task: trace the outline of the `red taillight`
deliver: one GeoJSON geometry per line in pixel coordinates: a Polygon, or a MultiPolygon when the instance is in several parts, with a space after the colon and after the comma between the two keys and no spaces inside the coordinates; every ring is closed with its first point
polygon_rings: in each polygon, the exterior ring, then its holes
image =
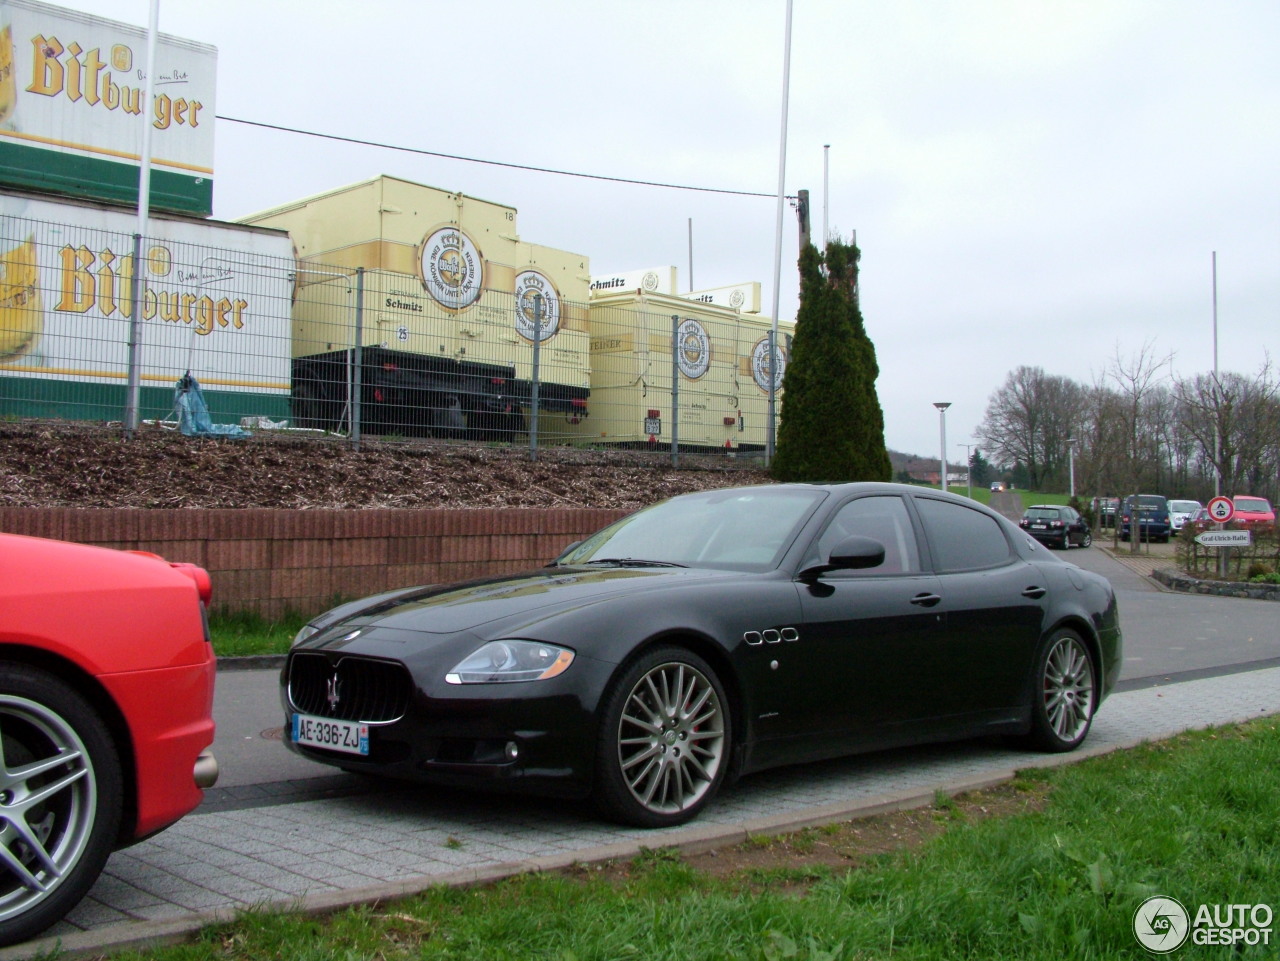
{"type": "Polygon", "coordinates": [[[580,398],[572,398],[571,401],[571,406],[577,407],[585,409],[587,405],[586,399],[580,398]]]}
{"type": "Polygon", "coordinates": [[[384,362],[382,366],[384,370],[389,371],[394,371],[398,369],[397,363],[387,361],[389,362],[384,362]]]}

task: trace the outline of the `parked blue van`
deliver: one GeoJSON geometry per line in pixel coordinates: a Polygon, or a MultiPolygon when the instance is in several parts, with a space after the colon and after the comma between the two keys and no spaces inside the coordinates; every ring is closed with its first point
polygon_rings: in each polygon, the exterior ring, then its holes
{"type": "MultiPolygon", "coordinates": [[[[1137,518],[1137,537],[1142,541],[1168,543],[1172,530],[1168,499],[1162,495],[1138,494],[1136,510],[1137,518]]],[[[1120,510],[1120,541],[1129,541],[1134,512],[1134,494],[1123,499],[1120,510]]]]}

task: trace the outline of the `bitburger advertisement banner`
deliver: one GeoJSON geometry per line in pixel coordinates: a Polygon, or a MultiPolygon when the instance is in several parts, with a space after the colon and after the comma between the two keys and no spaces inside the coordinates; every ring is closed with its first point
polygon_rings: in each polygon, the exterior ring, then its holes
{"type": "Polygon", "coordinates": [[[208,217],[212,210],[216,61],[215,47],[160,34],[157,39],[153,98],[144,118],[142,104],[147,83],[147,35],[145,29],[28,0],[0,0],[0,185],[89,199],[136,204],[144,122],[152,124],[151,206],[156,209],[208,217]]]}

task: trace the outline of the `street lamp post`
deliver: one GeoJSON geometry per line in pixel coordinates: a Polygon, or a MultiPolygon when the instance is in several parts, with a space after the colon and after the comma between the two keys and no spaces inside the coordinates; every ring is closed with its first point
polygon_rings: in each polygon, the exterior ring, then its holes
{"type": "Polygon", "coordinates": [[[1074,438],[1068,438],[1066,442],[1068,446],[1069,458],[1069,492],[1070,496],[1074,501],[1075,495],[1074,468],[1074,447],[1076,442],[1074,438]]]}
{"type": "Polygon", "coordinates": [[[972,465],[971,461],[972,457],[971,450],[977,445],[966,443],[959,443],[956,445],[966,448],[966,474],[968,490],[968,497],[972,500],[972,465]]]}
{"type": "Polygon", "coordinates": [[[934,406],[938,409],[940,417],[940,433],[941,447],[940,470],[942,491],[947,492],[946,443],[945,412],[951,406],[951,402],[935,402],[934,406]]]}

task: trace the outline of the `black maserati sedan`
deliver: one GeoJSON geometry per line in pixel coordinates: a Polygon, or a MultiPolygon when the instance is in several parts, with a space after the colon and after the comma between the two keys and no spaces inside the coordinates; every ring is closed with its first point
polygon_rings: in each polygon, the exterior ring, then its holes
{"type": "Polygon", "coordinates": [[[727,781],[766,768],[909,744],[1005,733],[1036,751],[1070,751],[1085,740],[1095,711],[1119,678],[1122,641],[1115,595],[1105,579],[1063,561],[999,514],[963,497],[903,484],[855,483],[836,485],[785,484],[730,488],[675,497],[628,516],[569,548],[544,569],[460,584],[401,589],[339,606],[315,619],[298,634],[280,676],[288,748],[341,769],[445,785],[518,789],[554,796],[591,799],[605,818],[646,827],[672,826],[696,817],[727,781]]]}

